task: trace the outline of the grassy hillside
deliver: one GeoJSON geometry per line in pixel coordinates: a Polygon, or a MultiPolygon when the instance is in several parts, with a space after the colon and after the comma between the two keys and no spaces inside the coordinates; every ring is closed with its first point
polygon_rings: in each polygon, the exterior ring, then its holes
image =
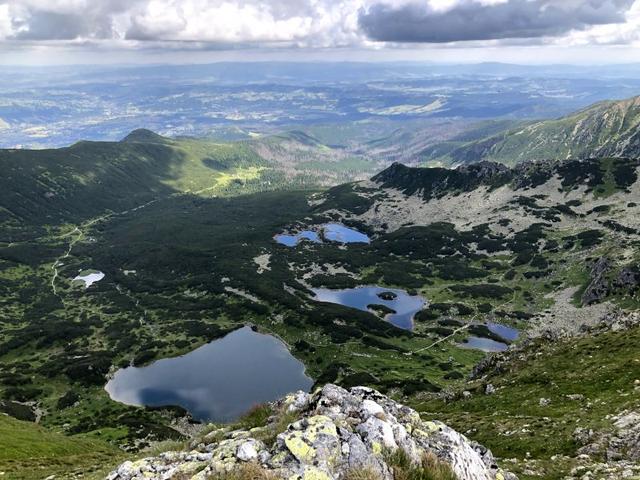
{"type": "Polygon", "coordinates": [[[99,440],[80,437],[71,437],[48,430],[33,423],[20,421],[0,414],[0,470],[3,479],[37,480],[54,475],[60,478],[69,478],[75,473],[82,473],[84,478],[101,478],[105,471],[105,467],[116,464],[120,458],[124,458],[124,453],[105,442],[99,440]]]}
{"type": "MultiPolygon", "coordinates": [[[[296,177],[307,180],[308,185],[313,184],[326,187],[355,180],[367,178],[383,167],[384,163],[376,161],[370,156],[343,145],[327,145],[317,138],[301,130],[292,130],[283,133],[252,140],[247,143],[254,151],[280,169],[284,171],[287,178],[292,179],[296,177]]],[[[337,135],[332,137],[333,142],[338,139],[337,135]]]]}
{"type": "Polygon", "coordinates": [[[79,142],[67,148],[42,150],[0,150],[0,166],[3,172],[0,182],[0,223],[3,227],[0,240],[8,243],[22,238],[25,234],[24,226],[29,226],[43,235],[50,232],[44,227],[83,223],[100,216],[126,211],[157,200],[177,195],[192,195],[207,197],[247,194],[268,190],[309,188],[319,185],[333,185],[375,172],[375,164],[364,158],[327,147],[300,132],[293,132],[259,141],[223,143],[191,138],[168,139],[146,130],[136,130],[119,142],[79,142]]]}
{"type": "Polygon", "coordinates": [[[156,199],[179,193],[190,193],[207,196],[222,195],[241,185],[248,191],[262,190],[261,177],[268,168],[268,163],[243,144],[218,144],[196,140],[168,140],[146,131],[136,131],[120,142],[79,142],[67,148],[47,150],[0,150],[0,163],[3,173],[0,183],[0,223],[8,225],[32,224],[40,226],[82,221],[105,213],[123,211],[156,199]]]}
{"type": "MultiPolygon", "coordinates": [[[[640,328],[636,327],[630,330],[608,332],[555,342],[539,339],[517,353],[498,355],[493,368],[488,368],[481,378],[461,385],[452,401],[435,400],[414,404],[424,417],[441,419],[488,447],[499,457],[516,460],[507,467],[516,472],[522,480],[541,478],[552,480],[567,478],[571,469],[585,462],[578,459],[578,449],[584,445],[577,441],[574,432],[579,428],[596,432],[595,437],[613,431],[614,416],[626,410],[633,411],[640,407],[639,392],[635,383],[640,366],[637,347],[640,337],[640,328]],[[488,383],[496,389],[495,394],[485,394],[488,383]],[[464,390],[471,394],[467,396],[461,395],[464,390]],[[541,404],[540,398],[548,401],[541,404]]],[[[594,453],[589,461],[606,463],[605,450],[594,453]]],[[[607,477],[598,475],[594,478],[623,478],[611,471],[607,477]]]]}
{"type": "Polygon", "coordinates": [[[464,136],[459,141],[438,145],[423,153],[423,160],[430,162],[443,162],[447,164],[461,164],[485,160],[496,161],[511,165],[530,160],[602,157],[636,157],[640,155],[640,96],[625,100],[602,102],[568,116],[557,119],[530,123],[489,134],[479,131],[473,140],[464,142],[464,136]]]}

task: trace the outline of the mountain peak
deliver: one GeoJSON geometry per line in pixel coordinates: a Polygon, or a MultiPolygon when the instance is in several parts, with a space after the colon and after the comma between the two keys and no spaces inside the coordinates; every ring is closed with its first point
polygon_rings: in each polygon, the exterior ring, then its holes
{"type": "Polygon", "coordinates": [[[141,128],[134,130],[121,140],[121,142],[132,143],[132,142],[143,143],[168,143],[170,140],[148,129],[141,128]]]}

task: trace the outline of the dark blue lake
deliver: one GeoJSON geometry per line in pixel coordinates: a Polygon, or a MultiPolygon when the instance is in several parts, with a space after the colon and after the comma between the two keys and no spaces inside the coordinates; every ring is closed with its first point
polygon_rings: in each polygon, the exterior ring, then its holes
{"type": "Polygon", "coordinates": [[[349,289],[339,290],[335,290],[320,288],[313,288],[312,290],[315,294],[314,300],[318,301],[338,304],[354,308],[365,311],[372,311],[368,306],[375,305],[382,305],[396,311],[385,316],[385,319],[400,328],[409,330],[413,329],[413,316],[425,306],[425,299],[419,296],[410,296],[403,290],[386,288],[375,286],[366,286],[349,289]],[[391,293],[394,298],[390,299],[385,293],[391,293]],[[381,298],[381,294],[383,296],[388,298],[381,298]]]}
{"type": "Polygon", "coordinates": [[[254,332],[250,327],[244,327],[182,356],[159,360],[145,367],[128,367],[117,371],[105,387],[112,399],[126,404],[142,406],[167,406],[178,405],[189,411],[197,420],[217,422],[233,421],[257,404],[275,400],[291,392],[300,390],[309,391],[314,381],[305,375],[304,365],[291,354],[283,342],[272,336],[254,332]]]}

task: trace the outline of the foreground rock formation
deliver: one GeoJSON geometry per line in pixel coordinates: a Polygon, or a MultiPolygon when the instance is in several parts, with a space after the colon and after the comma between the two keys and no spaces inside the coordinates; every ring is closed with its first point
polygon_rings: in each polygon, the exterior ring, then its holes
{"type": "Polygon", "coordinates": [[[298,392],[273,405],[277,412],[264,427],[234,430],[228,427],[214,430],[193,445],[191,451],[163,453],[156,457],[126,462],[108,476],[108,480],[120,480],[190,478],[197,480],[215,477],[249,464],[256,465],[276,478],[312,480],[329,480],[345,478],[349,473],[367,471],[370,478],[393,480],[393,470],[388,460],[391,453],[400,451],[417,465],[428,455],[449,465],[454,475],[460,480],[514,480],[515,476],[498,468],[490,451],[437,421],[423,421],[417,412],[369,388],[356,387],[348,391],[334,385],[327,385],[313,395],[298,392]]]}

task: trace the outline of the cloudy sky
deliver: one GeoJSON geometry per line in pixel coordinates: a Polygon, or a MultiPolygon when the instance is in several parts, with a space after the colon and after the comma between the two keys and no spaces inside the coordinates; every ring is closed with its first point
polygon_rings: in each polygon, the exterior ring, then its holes
{"type": "Polygon", "coordinates": [[[286,59],[295,60],[421,60],[450,62],[501,61],[521,63],[596,63],[640,61],[640,0],[0,0],[0,63],[35,63],[191,62],[226,60],[286,59]]]}

